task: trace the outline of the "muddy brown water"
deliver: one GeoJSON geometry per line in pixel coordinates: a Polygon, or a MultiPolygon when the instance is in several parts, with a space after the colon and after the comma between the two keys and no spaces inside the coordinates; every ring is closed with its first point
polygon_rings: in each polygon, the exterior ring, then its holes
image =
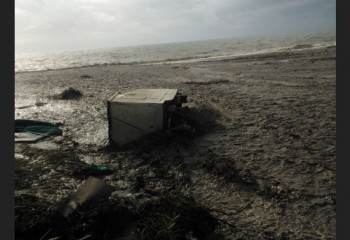
{"type": "MultiPolygon", "coordinates": [[[[280,53],[255,55],[228,59],[189,63],[176,63],[176,69],[171,64],[106,66],[16,74],[15,87],[16,118],[34,119],[59,123],[64,133],[62,137],[51,137],[45,141],[56,144],[58,148],[44,149],[33,144],[16,144],[15,151],[16,166],[15,175],[17,205],[21,196],[28,196],[27,206],[38,203],[37,217],[45,218],[45,206],[55,207],[76,190],[84,179],[73,174],[76,169],[93,163],[107,166],[113,170],[112,174],[100,177],[109,184],[117,188],[108,201],[122,202],[126,212],[141,222],[141,209],[148,205],[161,206],[157,199],[169,192],[181,197],[193,199],[192,209],[201,208],[204,212],[203,219],[210,215],[217,223],[203,229],[211,229],[212,237],[227,239],[335,239],[336,194],[335,168],[335,47],[317,49],[299,50],[280,53]],[[193,117],[197,119],[200,126],[195,132],[185,128],[147,139],[128,149],[116,150],[106,148],[108,127],[106,112],[106,100],[116,92],[140,87],[145,88],[176,88],[188,95],[188,108],[193,117]],[[71,86],[84,94],[78,100],[56,100],[51,98],[71,86]],[[85,74],[92,78],[79,78],[85,74]]],[[[188,240],[194,234],[200,239],[206,239],[205,230],[196,232],[194,227],[186,233],[188,240]]],[[[29,209],[15,209],[19,219],[29,213],[29,209]]],[[[85,229],[78,237],[96,233],[85,229]]],[[[170,206],[162,216],[172,216],[170,206]]],[[[43,235],[48,229],[38,231],[43,235]]],[[[28,231],[21,224],[22,232],[28,231]]]]}

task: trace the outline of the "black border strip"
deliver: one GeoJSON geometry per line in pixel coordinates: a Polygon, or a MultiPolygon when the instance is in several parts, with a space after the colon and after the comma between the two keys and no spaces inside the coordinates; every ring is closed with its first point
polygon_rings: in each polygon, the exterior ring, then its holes
{"type": "Polygon", "coordinates": [[[349,226],[350,212],[350,183],[349,179],[350,171],[348,153],[349,149],[350,137],[349,127],[348,126],[350,122],[349,114],[350,110],[349,103],[349,92],[350,60],[349,45],[350,43],[348,21],[349,23],[349,13],[349,9],[345,6],[348,1],[337,1],[336,8],[337,23],[336,26],[336,33],[337,49],[336,54],[337,58],[336,62],[337,76],[336,94],[337,110],[336,114],[337,154],[337,171],[336,175],[337,185],[337,201],[336,205],[337,223],[337,239],[342,240],[350,239],[350,230],[349,226]]]}
{"type": "Polygon", "coordinates": [[[1,171],[0,178],[1,200],[0,208],[1,216],[0,233],[2,239],[14,239],[14,173],[14,94],[14,34],[14,1],[2,1],[1,4],[6,6],[1,6],[1,15],[2,19],[1,24],[2,35],[1,48],[1,91],[0,95],[1,111],[1,136],[2,140],[1,149],[1,171]]]}

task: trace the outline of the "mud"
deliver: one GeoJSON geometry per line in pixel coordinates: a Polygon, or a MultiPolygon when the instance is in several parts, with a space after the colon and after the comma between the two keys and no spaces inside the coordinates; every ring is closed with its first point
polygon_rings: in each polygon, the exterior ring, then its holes
{"type": "Polygon", "coordinates": [[[56,143],[59,147],[47,149],[30,144],[15,144],[15,161],[16,205],[36,205],[34,212],[28,208],[16,208],[16,232],[18,237],[35,230],[38,239],[52,228],[46,239],[65,235],[77,239],[87,236],[91,239],[113,239],[130,230],[134,235],[123,234],[138,239],[157,239],[170,239],[177,236],[182,239],[335,239],[336,220],[335,141],[335,47],[313,49],[298,49],[277,53],[261,54],[201,62],[167,64],[103,66],[16,74],[15,87],[16,119],[32,119],[58,123],[63,131],[63,137],[50,137],[44,141],[56,143]],[[107,100],[113,93],[141,87],[146,88],[176,88],[188,95],[187,114],[192,120],[180,127],[164,133],[158,133],[125,149],[116,149],[108,145],[107,100]],[[66,230],[56,231],[51,219],[55,215],[43,209],[54,209],[61,204],[77,189],[87,176],[75,176],[73,172],[92,163],[107,166],[113,173],[99,177],[117,189],[104,203],[94,207],[87,206],[78,220],[74,219],[66,230]],[[85,94],[75,101],[65,101],[49,98],[69,87],[80,91],[85,94]],[[101,221],[107,223],[115,222],[115,232],[103,229],[108,235],[101,237],[99,230],[101,221]],[[30,215],[40,228],[22,224],[30,215]],[[94,219],[85,229],[79,225],[85,218],[94,219]],[[113,206],[119,206],[115,212],[124,211],[120,217],[115,216],[113,206]],[[81,79],[83,75],[94,76],[81,79]]]}

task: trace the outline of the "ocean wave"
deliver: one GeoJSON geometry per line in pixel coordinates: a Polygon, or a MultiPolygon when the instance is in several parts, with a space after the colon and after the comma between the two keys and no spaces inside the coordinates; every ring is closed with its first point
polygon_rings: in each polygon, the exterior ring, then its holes
{"type": "Polygon", "coordinates": [[[157,64],[176,63],[202,61],[231,57],[235,57],[283,51],[295,51],[320,47],[335,45],[335,35],[325,34],[326,35],[318,34],[320,35],[305,36],[265,37],[230,39],[223,39],[180,43],[151,45],[143,46],[96,50],[77,51],[73,52],[48,53],[29,55],[15,55],[15,73],[31,72],[36,71],[47,71],[59,69],[67,69],[89,67],[100,66],[123,65],[148,64],[157,64]]]}
{"type": "Polygon", "coordinates": [[[297,44],[292,46],[286,49],[291,50],[308,49],[313,48],[328,47],[332,46],[336,46],[336,42],[332,42],[334,43],[323,44],[319,43],[309,44],[297,44]]]}
{"type": "Polygon", "coordinates": [[[30,69],[30,68],[20,70],[16,68],[15,73],[21,73],[41,71],[47,71],[67,69],[74,69],[92,67],[108,66],[123,65],[146,65],[163,64],[197,62],[211,60],[216,60],[220,59],[240,57],[261,54],[275,53],[280,52],[287,51],[300,50],[324,47],[336,46],[336,44],[329,44],[325,45],[319,44],[298,44],[291,47],[283,47],[267,49],[249,52],[229,54],[229,53],[218,55],[212,55],[198,56],[175,58],[167,58],[163,60],[154,60],[122,62],[99,63],[85,64],[71,66],[51,67],[39,67],[30,69]]]}
{"type": "Polygon", "coordinates": [[[301,49],[310,48],[314,47],[314,44],[299,44],[295,45],[291,48],[294,49],[301,49]]]}
{"type": "Polygon", "coordinates": [[[76,64],[73,66],[68,66],[46,67],[46,68],[41,66],[41,67],[21,69],[15,69],[15,73],[35,72],[38,71],[48,71],[64,69],[72,69],[81,68],[92,67],[105,66],[126,65],[130,65],[151,64],[158,64],[174,62],[180,61],[193,60],[206,58],[210,58],[211,56],[212,55],[207,55],[205,56],[195,56],[189,57],[173,58],[169,58],[162,60],[163,59],[157,60],[139,61],[121,62],[99,63],[93,63],[79,64],[81,65],[76,64]]]}

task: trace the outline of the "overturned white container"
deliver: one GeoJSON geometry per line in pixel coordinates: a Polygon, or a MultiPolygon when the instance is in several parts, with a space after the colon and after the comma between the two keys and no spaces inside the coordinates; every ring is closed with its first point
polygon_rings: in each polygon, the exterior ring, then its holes
{"type": "Polygon", "coordinates": [[[179,106],[181,103],[186,101],[186,96],[180,94],[177,89],[135,89],[124,93],[115,93],[108,101],[108,111],[109,133],[109,140],[118,146],[122,146],[140,139],[150,133],[167,129],[169,126],[170,121],[169,108],[173,106],[179,106]]]}

